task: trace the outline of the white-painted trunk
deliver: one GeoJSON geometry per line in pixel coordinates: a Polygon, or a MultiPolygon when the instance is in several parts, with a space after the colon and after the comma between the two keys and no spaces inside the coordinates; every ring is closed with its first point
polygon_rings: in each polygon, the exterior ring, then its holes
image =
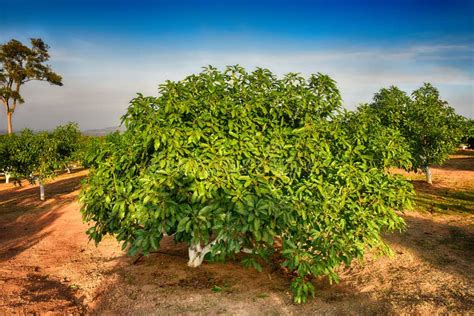
{"type": "Polygon", "coordinates": [[[426,166],[425,169],[426,181],[428,184],[432,184],[432,175],[431,170],[429,166],[426,166]]]}
{"type": "Polygon", "coordinates": [[[7,185],[10,181],[11,174],[7,172],[4,173],[5,177],[5,183],[7,183],[7,185]]]}
{"type": "Polygon", "coordinates": [[[70,174],[71,172],[70,168],[68,167],[66,167],[67,173],[70,174]]]}
{"type": "Polygon", "coordinates": [[[45,200],[44,189],[44,184],[41,182],[43,181],[39,181],[40,195],[40,200],[44,201],[45,200]]]}
{"type": "Polygon", "coordinates": [[[200,243],[196,243],[191,245],[188,249],[188,253],[189,257],[188,266],[191,267],[197,267],[201,265],[203,261],[206,254],[210,252],[212,247],[215,243],[215,241],[214,241],[204,247],[202,247],[200,243]]]}
{"type": "Polygon", "coordinates": [[[252,254],[253,252],[253,250],[249,248],[245,248],[245,247],[241,249],[241,252],[248,254],[252,254]]]}

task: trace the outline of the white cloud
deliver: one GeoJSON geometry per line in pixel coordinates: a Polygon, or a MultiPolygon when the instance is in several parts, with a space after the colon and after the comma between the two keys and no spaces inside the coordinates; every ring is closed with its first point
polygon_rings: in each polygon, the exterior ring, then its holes
{"type": "MultiPolygon", "coordinates": [[[[391,85],[397,85],[409,92],[426,82],[430,82],[439,87],[442,96],[450,102],[460,114],[473,117],[474,81],[471,57],[471,67],[459,68],[444,62],[445,59],[453,59],[473,52],[472,46],[459,45],[423,45],[384,49],[380,48],[307,50],[303,51],[267,51],[251,52],[243,50],[230,52],[204,51],[144,51],[129,49],[108,48],[98,44],[76,40],[70,46],[60,49],[52,49],[52,61],[54,68],[64,76],[64,87],[50,87],[44,83],[36,83],[25,85],[24,94],[27,103],[19,107],[14,116],[14,128],[30,127],[36,129],[45,129],[69,121],[77,121],[83,129],[98,128],[117,125],[120,117],[125,113],[128,102],[138,92],[156,95],[158,85],[166,80],[179,80],[187,75],[200,71],[201,67],[210,64],[220,67],[237,63],[251,70],[258,66],[268,68],[279,75],[289,72],[299,72],[305,75],[317,72],[327,73],[337,81],[346,105],[351,109],[361,102],[368,102],[378,89],[391,85]]],[[[4,125],[4,112],[0,117],[0,130],[4,125]]]]}

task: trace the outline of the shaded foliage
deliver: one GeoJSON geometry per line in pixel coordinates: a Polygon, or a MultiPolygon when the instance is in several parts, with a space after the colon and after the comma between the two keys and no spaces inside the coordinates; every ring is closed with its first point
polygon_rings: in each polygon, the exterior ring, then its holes
{"type": "Polygon", "coordinates": [[[474,149],[474,120],[472,119],[468,119],[470,120],[466,120],[466,122],[464,126],[464,130],[462,140],[463,144],[467,145],[467,148],[470,149],[474,149]]]}

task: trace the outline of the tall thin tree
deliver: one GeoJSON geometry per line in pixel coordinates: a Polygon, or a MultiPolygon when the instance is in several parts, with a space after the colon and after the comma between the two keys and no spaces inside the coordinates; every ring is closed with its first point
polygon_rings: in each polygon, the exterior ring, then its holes
{"type": "Polygon", "coordinates": [[[30,81],[46,81],[53,85],[62,86],[62,77],[53,71],[50,66],[46,64],[50,57],[48,52],[49,46],[42,41],[44,40],[37,38],[31,38],[31,47],[26,46],[17,40],[13,39],[4,44],[0,45],[0,102],[5,106],[7,121],[7,129],[9,134],[13,133],[12,122],[12,116],[18,104],[25,102],[20,92],[22,85],[30,81]]]}

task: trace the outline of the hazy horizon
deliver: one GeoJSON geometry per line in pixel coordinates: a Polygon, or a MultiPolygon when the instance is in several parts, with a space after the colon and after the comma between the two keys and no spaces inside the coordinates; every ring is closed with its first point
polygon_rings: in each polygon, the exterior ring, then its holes
{"type": "MultiPolygon", "coordinates": [[[[428,81],[439,89],[442,97],[460,114],[474,119],[474,1],[429,2],[403,1],[392,2],[356,1],[349,3],[321,1],[262,1],[252,2],[184,1],[179,4],[160,1],[89,1],[73,2],[47,1],[40,3],[33,1],[0,1],[4,10],[0,13],[0,43],[15,38],[27,44],[30,37],[40,37],[50,46],[51,64],[54,70],[63,76],[64,87],[50,86],[42,82],[26,83],[23,88],[25,103],[19,106],[13,116],[13,126],[16,131],[26,127],[36,130],[46,129],[72,121],[77,122],[82,130],[97,129],[118,126],[130,100],[139,92],[148,95],[158,95],[158,85],[167,80],[179,80],[210,64],[221,68],[227,65],[240,64],[250,71],[258,67],[268,68],[279,76],[289,72],[299,72],[305,76],[318,72],[326,73],[337,81],[346,108],[355,109],[358,104],[368,102],[380,88],[395,85],[409,93],[428,81]]],[[[0,130],[6,129],[5,114],[3,108],[0,115],[0,130]]]]}

